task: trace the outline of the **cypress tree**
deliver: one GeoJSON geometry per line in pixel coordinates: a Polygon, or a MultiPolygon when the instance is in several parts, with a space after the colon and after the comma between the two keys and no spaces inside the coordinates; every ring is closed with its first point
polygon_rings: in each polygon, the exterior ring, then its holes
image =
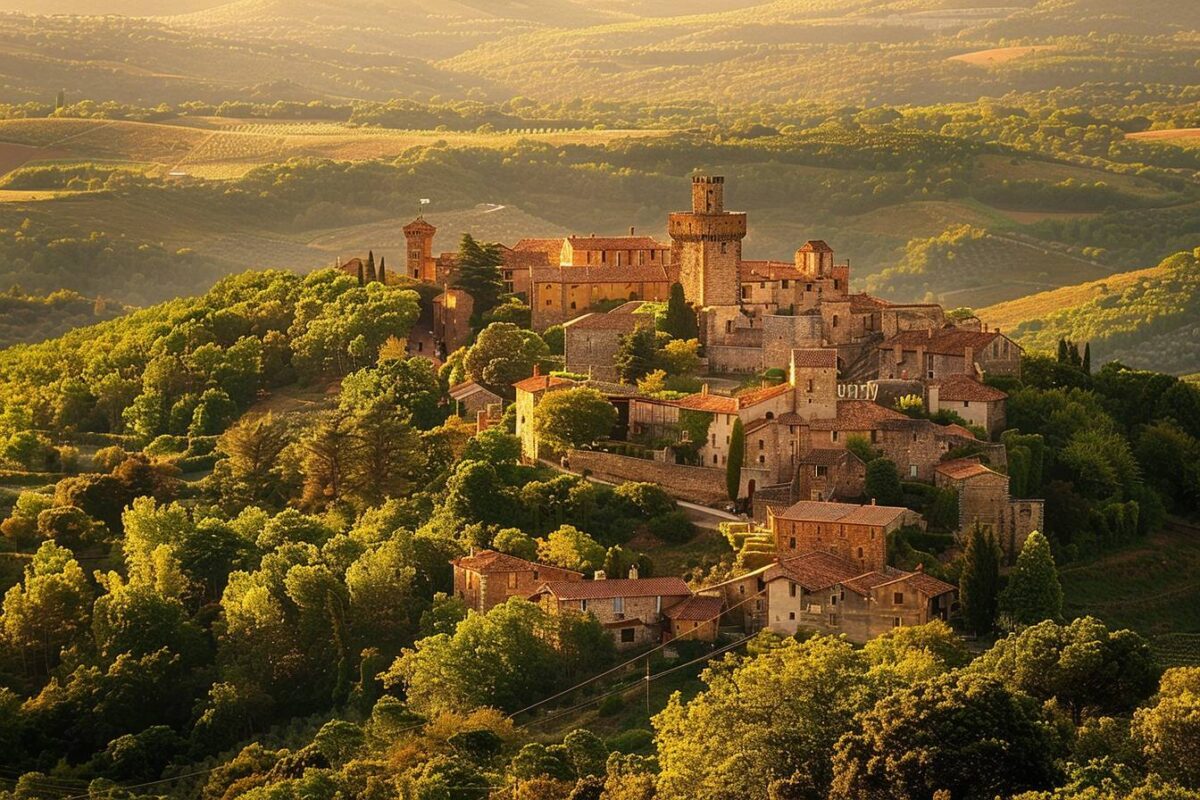
{"type": "Polygon", "coordinates": [[[373,251],[369,251],[365,272],[365,282],[368,283],[375,282],[377,278],[376,274],[375,259],[374,261],[373,251]]]}
{"type": "Polygon", "coordinates": [[[726,472],[727,491],[730,499],[736,501],[739,497],[741,470],[744,458],[745,438],[743,426],[740,418],[736,418],[731,432],[726,472]]]}
{"type": "Polygon", "coordinates": [[[993,534],[977,523],[972,530],[962,557],[962,568],[960,576],[960,597],[967,627],[977,635],[986,636],[993,632],[998,609],[1001,552],[993,534]]]}
{"type": "Polygon", "coordinates": [[[378,281],[382,284],[386,285],[386,257],[381,256],[378,268],[378,281]]]}
{"type": "Polygon", "coordinates": [[[1058,363],[1066,364],[1069,363],[1068,346],[1067,341],[1061,337],[1058,342],[1057,355],[1057,359],[1058,363]]]}
{"type": "Polygon", "coordinates": [[[357,280],[360,287],[365,285],[364,271],[364,267],[362,262],[360,258],[357,267],[357,280]]]}
{"type": "Polygon", "coordinates": [[[1019,555],[1016,566],[1001,597],[1000,608],[1008,623],[1014,626],[1030,626],[1046,620],[1058,621],[1061,617],[1063,594],[1057,570],[1048,540],[1040,532],[1034,531],[1027,538],[1019,555]]]}
{"type": "Polygon", "coordinates": [[[682,285],[676,281],[671,287],[666,311],[663,323],[663,330],[675,339],[688,340],[698,338],[698,328],[696,311],[687,303],[682,285]]]}
{"type": "Polygon", "coordinates": [[[1084,372],[1090,375],[1092,371],[1091,368],[1091,363],[1090,342],[1086,342],[1085,345],[1082,364],[1082,368],[1084,372]]]}

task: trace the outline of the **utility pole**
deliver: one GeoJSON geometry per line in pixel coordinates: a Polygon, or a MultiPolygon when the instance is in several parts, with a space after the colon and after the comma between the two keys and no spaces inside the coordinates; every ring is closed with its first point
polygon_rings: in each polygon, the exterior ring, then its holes
{"type": "Polygon", "coordinates": [[[651,683],[650,666],[650,658],[647,654],[645,665],[645,675],[644,679],[645,689],[645,698],[646,712],[648,719],[651,713],[650,704],[650,687],[651,683]]]}

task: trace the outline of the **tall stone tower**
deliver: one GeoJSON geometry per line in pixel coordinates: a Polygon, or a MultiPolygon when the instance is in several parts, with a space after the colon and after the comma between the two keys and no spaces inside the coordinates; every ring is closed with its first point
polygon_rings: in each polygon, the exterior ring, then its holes
{"type": "Polygon", "coordinates": [[[427,282],[436,282],[436,265],[433,256],[433,243],[437,228],[419,217],[404,227],[403,232],[407,242],[406,273],[408,277],[427,282]]]}
{"type": "Polygon", "coordinates": [[[740,294],[738,268],[742,253],[742,242],[747,232],[747,218],[745,213],[726,212],[724,208],[724,178],[719,176],[695,176],[692,185],[692,211],[670,213],[668,229],[672,242],[672,261],[679,267],[681,283],[687,300],[698,307],[733,306],[739,304],[740,294]]]}

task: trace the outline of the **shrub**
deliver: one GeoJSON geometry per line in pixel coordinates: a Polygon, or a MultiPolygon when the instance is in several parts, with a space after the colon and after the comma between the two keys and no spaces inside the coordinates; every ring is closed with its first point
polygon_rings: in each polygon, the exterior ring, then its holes
{"type": "Polygon", "coordinates": [[[648,528],[655,537],[665,542],[673,544],[681,544],[690,541],[695,535],[695,527],[685,513],[679,509],[653,518],[648,523],[648,528]]]}
{"type": "MultiPolygon", "coordinates": [[[[610,750],[627,754],[649,752],[653,749],[654,735],[650,730],[635,728],[620,733],[608,739],[607,744],[610,750]]],[[[614,696],[618,701],[620,696],[614,696]]]]}

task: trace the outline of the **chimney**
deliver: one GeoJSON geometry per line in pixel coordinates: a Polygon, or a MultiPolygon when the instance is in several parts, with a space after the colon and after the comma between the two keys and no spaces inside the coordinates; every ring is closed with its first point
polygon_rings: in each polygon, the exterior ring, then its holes
{"type": "Polygon", "coordinates": [[[933,335],[933,331],[932,327],[928,328],[927,329],[927,338],[932,341],[933,335]]]}
{"type": "Polygon", "coordinates": [[[924,573],[925,569],[923,563],[918,563],[915,568],[915,572],[920,573],[924,573]]]}
{"type": "Polygon", "coordinates": [[[630,567],[628,576],[630,580],[638,580],[638,569],[636,564],[630,567]]]}
{"type": "Polygon", "coordinates": [[[532,377],[540,377],[540,364],[534,363],[532,377]]]}
{"type": "Polygon", "coordinates": [[[701,395],[706,397],[709,393],[709,383],[703,383],[701,389],[701,395]]]}
{"type": "Polygon", "coordinates": [[[870,506],[875,506],[876,504],[876,500],[875,498],[871,498],[870,506]]]}
{"type": "Polygon", "coordinates": [[[606,579],[606,574],[604,570],[596,570],[594,573],[594,580],[598,581],[602,581],[606,579]]]}

